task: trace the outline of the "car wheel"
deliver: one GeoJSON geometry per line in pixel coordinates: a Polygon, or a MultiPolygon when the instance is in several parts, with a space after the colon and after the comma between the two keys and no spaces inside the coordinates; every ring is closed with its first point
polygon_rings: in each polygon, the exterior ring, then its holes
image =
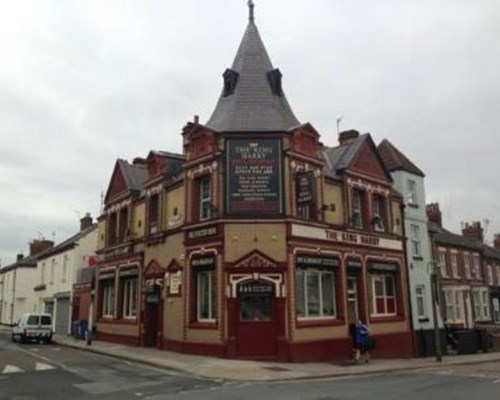
{"type": "Polygon", "coordinates": [[[20,337],[20,343],[24,343],[22,344],[26,343],[26,339],[25,335],[21,334],[20,337]]]}
{"type": "Polygon", "coordinates": [[[52,343],[52,339],[51,337],[47,337],[45,340],[45,344],[50,344],[52,343]]]}
{"type": "Polygon", "coordinates": [[[11,341],[14,342],[15,342],[15,337],[14,333],[11,333],[11,341]]]}

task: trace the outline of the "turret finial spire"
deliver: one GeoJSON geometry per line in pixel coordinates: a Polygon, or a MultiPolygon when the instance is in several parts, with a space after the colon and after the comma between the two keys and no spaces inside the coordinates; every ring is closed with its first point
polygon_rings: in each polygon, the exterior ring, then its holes
{"type": "Polygon", "coordinates": [[[252,0],[248,0],[249,14],[249,20],[252,24],[253,23],[255,19],[254,12],[254,8],[255,6],[252,0]]]}

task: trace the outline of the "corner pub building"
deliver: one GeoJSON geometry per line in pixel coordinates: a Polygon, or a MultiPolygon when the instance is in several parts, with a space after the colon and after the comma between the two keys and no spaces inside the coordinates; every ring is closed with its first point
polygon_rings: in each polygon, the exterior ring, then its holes
{"type": "Polygon", "coordinates": [[[337,147],[327,147],[320,142],[320,135],[310,123],[299,123],[283,92],[281,70],[273,68],[254,21],[251,1],[249,22],[231,68],[225,70],[223,90],[211,118],[203,125],[197,117],[183,128],[183,155],[152,150],[146,158],[137,158],[132,162],[117,160],[106,195],[104,212],[99,220],[99,254],[95,291],[97,339],[140,346],[154,346],[160,349],[230,358],[267,359],[290,361],[349,359],[352,351],[351,328],[358,318],[367,323],[376,343],[374,357],[412,357],[413,343],[409,317],[401,196],[392,189],[392,181],[369,134],[360,135],[357,131],[341,132],[337,147]]]}

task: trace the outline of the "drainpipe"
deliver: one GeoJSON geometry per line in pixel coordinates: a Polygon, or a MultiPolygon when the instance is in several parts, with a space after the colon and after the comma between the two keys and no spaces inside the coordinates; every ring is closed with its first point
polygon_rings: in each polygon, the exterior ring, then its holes
{"type": "Polygon", "coordinates": [[[441,341],[437,315],[439,311],[438,306],[437,298],[439,298],[439,275],[436,270],[437,262],[435,261],[434,234],[430,232],[431,246],[431,257],[432,259],[430,263],[431,265],[431,296],[433,315],[434,334],[435,350],[435,354],[436,362],[442,362],[441,341]]]}

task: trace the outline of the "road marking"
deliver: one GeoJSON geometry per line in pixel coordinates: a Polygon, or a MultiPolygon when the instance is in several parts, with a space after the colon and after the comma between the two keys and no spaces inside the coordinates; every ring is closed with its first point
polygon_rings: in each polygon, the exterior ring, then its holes
{"type": "Polygon", "coordinates": [[[6,365],[2,373],[3,374],[15,373],[24,372],[23,370],[15,366],[11,365],[6,365]]]}
{"type": "Polygon", "coordinates": [[[47,364],[36,362],[36,365],[35,370],[40,371],[47,370],[51,370],[56,368],[52,366],[47,364]]]}

